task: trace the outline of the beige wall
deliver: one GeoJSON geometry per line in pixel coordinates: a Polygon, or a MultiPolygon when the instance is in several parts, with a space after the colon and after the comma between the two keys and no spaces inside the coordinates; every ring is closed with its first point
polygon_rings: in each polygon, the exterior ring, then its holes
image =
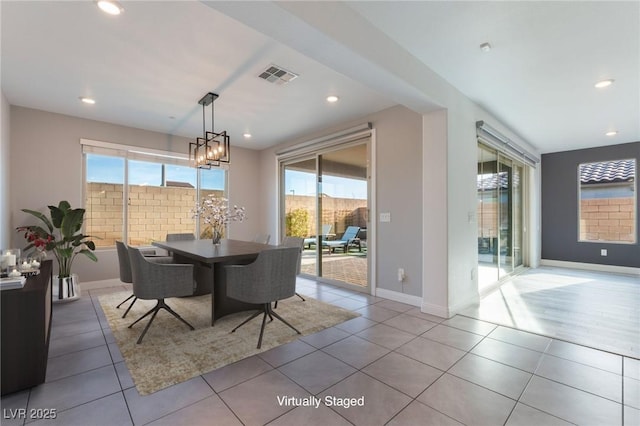
{"type": "MultiPolygon", "coordinates": [[[[31,223],[31,218],[19,210],[24,207],[45,212],[47,204],[57,204],[61,200],[68,200],[74,207],[83,205],[82,151],[79,142],[81,138],[176,152],[186,153],[190,139],[96,121],[15,106],[11,106],[10,131],[11,163],[23,165],[10,170],[11,193],[8,211],[10,229],[31,223]]],[[[252,238],[259,230],[260,210],[256,200],[259,189],[257,185],[258,163],[258,154],[254,151],[234,147],[232,142],[232,162],[229,173],[229,197],[231,203],[246,206],[248,221],[230,226],[230,237],[242,239],[252,238]],[[245,178],[247,183],[237,182],[245,178]]],[[[114,249],[102,249],[97,252],[98,262],[94,263],[83,257],[77,258],[73,266],[81,281],[88,281],[114,278],[118,277],[117,256],[114,249]]],[[[11,244],[19,248],[26,246],[20,234],[12,232],[11,244]]]]}
{"type": "Polygon", "coordinates": [[[422,150],[422,116],[402,106],[396,106],[341,126],[310,134],[295,140],[284,142],[276,147],[261,152],[261,178],[264,183],[260,194],[264,209],[264,225],[274,236],[278,231],[278,170],[275,152],[279,149],[331,134],[367,122],[371,122],[375,133],[375,161],[373,165],[375,189],[374,197],[375,202],[370,213],[371,226],[375,225],[375,241],[371,240],[371,232],[368,232],[368,245],[370,249],[375,244],[376,263],[373,270],[378,288],[390,290],[409,296],[420,297],[422,293],[422,168],[421,164],[422,150]],[[380,212],[391,212],[391,222],[376,222],[380,212]],[[407,279],[402,283],[397,281],[397,268],[404,268],[407,279]]]}

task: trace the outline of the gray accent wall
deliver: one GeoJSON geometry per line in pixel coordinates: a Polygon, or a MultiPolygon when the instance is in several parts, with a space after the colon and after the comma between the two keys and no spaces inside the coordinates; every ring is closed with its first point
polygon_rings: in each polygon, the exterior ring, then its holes
{"type": "MultiPolygon", "coordinates": [[[[635,244],[620,244],[578,241],[578,189],[577,172],[579,164],[583,163],[636,158],[636,179],[640,162],[640,141],[624,144],[546,154],[542,155],[542,259],[630,267],[640,267],[640,245],[637,238],[635,244]],[[601,256],[600,252],[602,248],[607,249],[608,256],[601,256]]],[[[636,195],[636,234],[639,228],[640,197],[636,195]]]]}

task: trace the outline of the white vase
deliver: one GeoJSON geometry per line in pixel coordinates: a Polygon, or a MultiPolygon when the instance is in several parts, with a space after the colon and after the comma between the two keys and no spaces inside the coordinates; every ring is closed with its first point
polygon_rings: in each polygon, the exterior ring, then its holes
{"type": "Polygon", "coordinates": [[[53,298],[53,303],[67,302],[77,300],[80,298],[80,289],[78,277],[75,273],[68,277],[59,277],[58,275],[54,275],[52,286],[53,298]]]}

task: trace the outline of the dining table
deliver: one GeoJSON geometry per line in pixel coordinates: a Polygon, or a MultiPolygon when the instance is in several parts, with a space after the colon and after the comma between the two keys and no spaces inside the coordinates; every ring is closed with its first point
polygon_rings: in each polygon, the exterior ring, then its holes
{"type": "Polygon", "coordinates": [[[213,326],[216,319],[229,314],[248,310],[261,309],[262,305],[246,303],[227,297],[226,292],[226,281],[223,266],[233,264],[247,264],[253,262],[262,250],[276,249],[278,246],[253,242],[230,239],[222,239],[219,244],[213,244],[211,239],[197,239],[199,240],[175,241],[156,241],[151,244],[166,250],[173,255],[174,263],[189,263],[194,265],[194,278],[197,285],[194,295],[211,294],[211,325],[213,326]]]}

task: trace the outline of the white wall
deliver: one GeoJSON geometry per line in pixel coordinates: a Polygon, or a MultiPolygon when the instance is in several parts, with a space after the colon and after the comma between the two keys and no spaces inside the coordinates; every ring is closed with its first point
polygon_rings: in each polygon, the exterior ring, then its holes
{"type": "MultiPolygon", "coordinates": [[[[9,227],[12,231],[16,227],[32,223],[31,217],[19,210],[23,208],[46,211],[46,205],[57,204],[61,200],[67,200],[75,207],[83,206],[82,154],[79,142],[82,138],[183,153],[187,153],[189,139],[138,129],[26,108],[11,106],[10,131],[11,164],[20,166],[11,168],[9,180],[12,188],[9,204],[9,227]]],[[[259,214],[257,199],[258,188],[246,182],[255,182],[258,174],[258,153],[233,147],[230,177],[231,182],[238,182],[245,176],[245,183],[230,184],[230,200],[232,204],[245,205],[250,218],[259,214]]],[[[97,250],[99,260],[96,264],[83,257],[77,257],[73,267],[82,282],[118,277],[117,256],[115,250],[97,250]]],[[[244,227],[235,226],[229,231],[233,238],[250,238],[261,229],[257,218],[248,220],[244,227]]],[[[20,248],[26,245],[22,237],[13,231],[10,245],[20,248]]]]}
{"type": "Polygon", "coordinates": [[[4,93],[0,92],[0,159],[0,207],[0,237],[0,249],[5,248],[9,248],[11,240],[10,210],[5,207],[10,205],[10,192],[11,188],[9,184],[10,178],[10,107],[4,95],[4,93]]]}
{"type": "Polygon", "coordinates": [[[402,106],[396,106],[353,122],[346,123],[342,126],[313,133],[292,141],[287,141],[273,148],[261,151],[261,169],[262,191],[260,195],[264,213],[264,226],[274,237],[278,229],[278,175],[275,152],[285,147],[331,134],[367,122],[371,122],[376,134],[376,154],[377,162],[374,166],[376,185],[375,197],[377,204],[370,213],[370,220],[377,220],[379,212],[390,212],[392,220],[390,223],[377,223],[375,247],[377,260],[374,271],[378,288],[395,292],[401,295],[421,297],[422,293],[422,197],[421,181],[422,177],[422,119],[420,115],[402,106]],[[405,268],[407,278],[404,283],[397,282],[397,271],[399,267],[405,268]]]}
{"type": "MultiPolygon", "coordinates": [[[[441,300],[442,295],[447,294],[447,303],[441,306],[426,298],[423,303],[423,310],[441,316],[451,316],[468,306],[478,301],[477,267],[478,263],[477,246],[477,152],[476,121],[483,120],[532,153],[537,153],[536,149],[527,144],[492,116],[452,87],[449,95],[443,102],[446,106],[446,135],[442,131],[433,141],[425,137],[425,158],[434,155],[447,163],[447,195],[446,199],[447,211],[446,223],[441,224],[448,229],[446,239],[439,233],[436,237],[425,234],[425,239],[429,238],[435,246],[447,251],[447,277],[446,284],[439,281],[432,282],[431,273],[425,273],[424,280],[425,295],[431,292],[438,296],[436,300],[441,300]],[[446,143],[446,158],[439,152],[446,143]]],[[[426,187],[441,177],[439,170],[425,168],[422,184],[426,187]]],[[[540,235],[534,234],[529,247],[532,252],[532,263],[534,263],[540,235]]],[[[536,222],[540,208],[537,198],[533,197],[532,220],[536,222]]],[[[425,114],[425,120],[435,121],[431,114],[425,114]]],[[[430,262],[429,253],[425,251],[425,263],[430,262]]],[[[535,191],[538,181],[532,181],[531,188],[535,191]]],[[[426,212],[429,201],[426,197],[424,208],[426,212]]],[[[534,172],[535,180],[539,176],[534,172]]]]}

